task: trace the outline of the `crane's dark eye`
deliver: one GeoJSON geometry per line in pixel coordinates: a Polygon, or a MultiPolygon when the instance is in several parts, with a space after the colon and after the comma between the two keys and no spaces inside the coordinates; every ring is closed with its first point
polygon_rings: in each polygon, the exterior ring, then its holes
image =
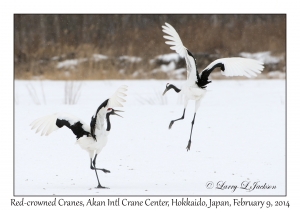
{"type": "Polygon", "coordinates": [[[107,111],[111,111],[111,108],[108,108],[107,111]]]}

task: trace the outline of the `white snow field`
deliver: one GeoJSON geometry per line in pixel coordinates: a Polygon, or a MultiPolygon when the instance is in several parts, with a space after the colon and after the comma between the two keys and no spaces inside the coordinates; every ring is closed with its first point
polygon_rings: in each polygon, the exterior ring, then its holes
{"type": "Polygon", "coordinates": [[[186,151],[194,109],[194,101],[189,102],[184,120],[175,122],[171,130],[168,129],[170,121],[182,116],[183,108],[182,101],[175,91],[170,91],[162,98],[167,81],[179,87],[183,84],[184,80],[164,81],[153,80],[143,81],[120,80],[112,81],[91,81],[73,82],[73,93],[69,92],[68,97],[77,92],[77,104],[65,105],[66,91],[71,89],[70,81],[67,90],[65,81],[15,81],[15,99],[14,178],[15,195],[93,195],[97,196],[114,195],[118,196],[139,195],[169,196],[218,195],[285,195],[286,191],[285,86],[285,80],[252,80],[215,80],[206,88],[210,90],[203,99],[196,115],[190,152],[186,151]],[[102,185],[111,189],[96,189],[97,181],[94,171],[90,169],[90,162],[88,153],[75,144],[76,138],[68,128],[59,129],[48,136],[41,136],[30,129],[30,123],[40,117],[58,112],[70,113],[82,119],[89,125],[92,116],[100,104],[112,94],[122,84],[128,85],[125,107],[118,108],[125,111],[122,118],[111,116],[112,126],[107,145],[97,157],[97,167],[111,170],[107,174],[97,171],[102,185]]]}

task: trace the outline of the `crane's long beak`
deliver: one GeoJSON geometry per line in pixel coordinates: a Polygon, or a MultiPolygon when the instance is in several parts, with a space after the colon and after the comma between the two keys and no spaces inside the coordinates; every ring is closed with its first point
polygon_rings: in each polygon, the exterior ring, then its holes
{"type": "Polygon", "coordinates": [[[113,110],[115,111],[111,114],[116,115],[123,118],[120,114],[119,116],[117,113],[114,112],[123,112],[125,111],[117,110],[113,110]]]}
{"type": "Polygon", "coordinates": [[[162,95],[164,95],[168,90],[168,88],[166,88],[163,93],[162,95]]]}

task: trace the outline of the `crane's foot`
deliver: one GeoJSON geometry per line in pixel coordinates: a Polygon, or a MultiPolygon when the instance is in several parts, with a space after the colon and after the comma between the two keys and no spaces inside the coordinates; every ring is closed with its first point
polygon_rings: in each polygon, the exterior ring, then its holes
{"type": "Polygon", "coordinates": [[[110,173],[110,171],[106,169],[94,168],[96,167],[91,166],[91,169],[94,170],[100,170],[104,172],[105,173],[110,173]]]}
{"type": "Polygon", "coordinates": [[[187,151],[189,151],[191,146],[191,140],[189,140],[188,143],[187,148],[186,146],[187,151]]]}
{"type": "Polygon", "coordinates": [[[169,125],[169,129],[171,129],[172,125],[173,125],[174,121],[171,121],[169,125]]]}
{"type": "Polygon", "coordinates": [[[100,189],[110,189],[110,188],[102,186],[100,184],[95,188],[100,189]]]}
{"type": "Polygon", "coordinates": [[[103,172],[106,173],[110,173],[110,171],[106,169],[102,169],[103,172]]]}

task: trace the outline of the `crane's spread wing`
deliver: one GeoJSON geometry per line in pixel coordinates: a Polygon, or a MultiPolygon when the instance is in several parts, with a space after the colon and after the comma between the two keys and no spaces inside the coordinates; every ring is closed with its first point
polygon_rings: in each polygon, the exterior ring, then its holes
{"type": "Polygon", "coordinates": [[[166,36],[162,36],[166,39],[170,40],[172,41],[166,41],[165,43],[169,45],[173,45],[169,48],[176,51],[181,57],[185,57],[186,55],[186,48],[183,44],[180,38],[180,37],[177,32],[170,24],[166,23],[165,22],[166,26],[163,25],[162,28],[163,28],[163,32],[169,35],[170,36],[164,35],[166,36]]]}
{"type": "Polygon", "coordinates": [[[260,74],[264,67],[262,62],[256,60],[245,58],[235,57],[231,57],[233,58],[224,58],[218,59],[209,64],[200,74],[197,82],[198,86],[202,87],[207,84],[211,82],[209,80],[208,82],[208,77],[213,70],[219,66],[221,70],[221,74],[227,76],[244,76],[248,77],[248,78],[257,76],[257,74],[260,74]]]}
{"type": "Polygon", "coordinates": [[[233,58],[224,58],[218,59],[209,64],[202,72],[203,76],[204,75],[213,71],[216,67],[220,67],[222,75],[229,76],[245,76],[249,78],[253,76],[254,77],[258,75],[256,74],[260,74],[264,67],[262,62],[252,59],[236,57],[231,57],[233,58]]]}
{"type": "Polygon", "coordinates": [[[166,39],[171,41],[165,41],[166,44],[171,45],[170,49],[174,50],[182,57],[184,57],[186,62],[188,74],[188,79],[195,80],[196,80],[196,72],[198,75],[198,72],[196,70],[196,62],[193,56],[183,44],[180,38],[180,37],[176,31],[170,24],[166,23],[165,22],[166,26],[162,26],[164,34],[165,33],[169,35],[162,36],[166,39]],[[190,74],[193,77],[191,78],[190,79],[190,74]]]}
{"type": "Polygon", "coordinates": [[[122,98],[123,97],[128,96],[124,93],[127,91],[128,87],[129,86],[123,85],[122,86],[121,85],[109,99],[108,102],[108,108],[121,107],[123,107],[122,103],[127,101],[122,98]]]}
{"type": "Polygon", "coordinates": [[[110,98],[105,100],[98,108],[94,116],[92,117],[90,125],[91,131],[92,136],[95,138],[95,128],[99,129],[100,130],[104,125],[104,121],[106,110],[107,108],[122,107],[123,107],[123,102],[126,102],[126,100],[122,98],[126,96],[125,92],[127,91],[128,86],[124,85],[121,85],[110,98]]]}
{"type": "Polygon", "coordinates": [[[48,135],[54,131],[65,126],[72,130],[72,132],[76,135],[77,139],[85,135],[89,136],[90,134],[89,126],[85,124],[82,120],[76,117],[69,114],[63,113],[57,113],[51,115],[45,116],[37,119],[30,124],[31,128],[32,129],[36,129],[36,133],[40,132],[41,130],[41,135],[48,135]]]}

